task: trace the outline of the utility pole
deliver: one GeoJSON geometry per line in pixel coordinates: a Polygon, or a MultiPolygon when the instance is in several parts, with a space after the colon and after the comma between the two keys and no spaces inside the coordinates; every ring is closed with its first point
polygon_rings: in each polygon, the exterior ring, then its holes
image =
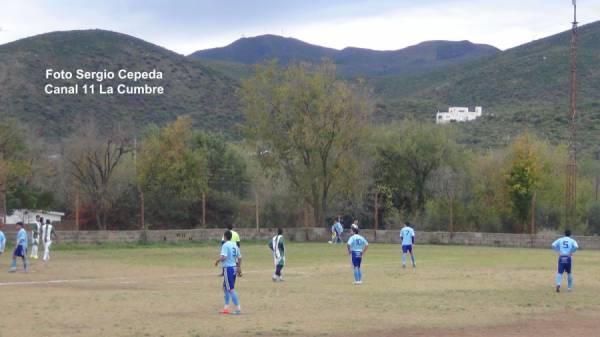
{"type": "Polygon", "coordinates": [[[260,231],[260,220],[259,215],[260,217],[259,198],[258,192],[256,189],[255,191],[255,223],[257,231],[260,231]]]}
{"type": "Polygon", "coordinates": [[[379,213],[378,196],[379,192],[376,187],[375,191],[374,200],[374,230],[377,231],[379,226],[379,213]]]}
{"type": "Polygon", "coordinates": [[[140,229],[143,230],[145,229],[145,202],[143,189],[139,182],[139,180],[137,174],[137,135],[135,135],[134,138],[133,161],[134,159],[134,173],[137,187],[140,199],[140,229]]]}
{"type": "Polygon", "coordinates": [[[202,216],[201,223],[203,228],[206,228],[206,192],[203,190],[201,193],[201,200],[202,216]]]}
{"type": "Polygon", "coordinates": [[[1,224],[6,224],[7,211],[6,194],[6,188],[4,184],[0,184],[0,199],[1,197],[0,206],[2,207],[2,211],[0,219],[1,224]]]}
{"type": "Polygon", "coordinates": [[[600,186],[600,150],[597,150],[596,152],[597,168],[596,166],[597,171],[595,179],[595,201],[598,201],[598,197],[600,186]]]}
{"type": "Polygon", "coordinates": [[[76,228],[78,232],[80,229],[80,191],[78,186],[76,193],[75,206],[75,218],[76,228]]]}
{"type": "Polygon", "coordinates": [[[577,85],[576,81],[577,69],[576,59],[577,37],[577,27],[578,23],[576,19],[576,0],[573,0],[573,18],[571,34],[571,45],[570,60],[571,64],[570,83],[570,100],[569,123],[568,154],[566,188],[565,211],[565,224],[568,228],[574,226],[576,221],[576,190],[577,168],[576,128],[576,101],[577,85]]]}
{"type": "Polygon", "coordinates": [[[530,235],[534,235],[535,234],[536,216],[536,194],[535,191],[532,197],[531,217],[530,228],[529,233],[530,231],[530,235]]]}

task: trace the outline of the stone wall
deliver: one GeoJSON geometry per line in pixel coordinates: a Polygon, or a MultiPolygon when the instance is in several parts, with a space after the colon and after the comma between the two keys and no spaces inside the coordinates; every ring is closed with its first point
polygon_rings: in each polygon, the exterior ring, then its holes
{"type": "MultiPolygon", "coordinates": [[[[151,243],[166,242],[170,243],[196,241],[220,241],[225,229],[193,229],[189,230],[159,230],[137,231],[58,231],[59,243],[97,244],[109,242],[114,243],[133,243],[146,242],[151,243]]],[[[548,248],[558,235],[539,234],[531,236],[524,234],[483,233],[462,232],[451,235],[447,232],[416,232],[416,244],[443,244],[511,247],[548,248]]],[[[290,241],[316,241],[325,242],[330,239],[330,231],[325,228],[289,228],[284,230],[285,237],[290,241]]],[[[394,243],[399,243],[398,230],[364,230],[360,232],[369,242],[394,243]]],[[[274,229],[263,229],[259,231],[248,228],[242,228],[237,230],[243,240],[266,240],[274,235],[274,229]]],[[[583,249],[600,249],[600,236],[573,236],[583,249]]],[[[9,242],[14,242],[15,235],[14,231],[5,232],[9,242]]],[[[349,234],[345,233],[343,238],[347,238],[349,234]]]]}

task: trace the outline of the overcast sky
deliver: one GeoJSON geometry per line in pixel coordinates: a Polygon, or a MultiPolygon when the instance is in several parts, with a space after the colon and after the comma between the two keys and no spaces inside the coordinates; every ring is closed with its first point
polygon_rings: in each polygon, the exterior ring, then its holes
{"type": "MultiPolygon", "coordinates": [[[[114,0],[94,1],[72,0],[0,0],[0,44],[51,31],[96,28],[112,30],[132,35],[186,55],[200,49],[224,46],[243,36],[247,37],[270,33],[297,38],[311,43],[340,49],[349,46],[386,50],[398,49],[427,40],[469,40],[479,43],[486,43],[505,49],[569,29],[572,16],[572,0],[297,0],[213,0],[114,0]]],[[[578,20],[583,24],[600,20],[600,0],[578,0],[578,20]]]]}

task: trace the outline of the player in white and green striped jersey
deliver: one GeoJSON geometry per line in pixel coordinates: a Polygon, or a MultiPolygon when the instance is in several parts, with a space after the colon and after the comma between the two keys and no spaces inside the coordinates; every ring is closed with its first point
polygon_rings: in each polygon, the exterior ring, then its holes
{"type": "Polygon", "coordinates": [[[277,233],[270,241],[269,239],[268,245],[272,252],[275,268],[275,272],[271,279],[275,282],[280,282],[284,280],[281,274],[281,271],[285,264],[285,248],[283,235],[283,230],[280,228],[278,228],[277,233]]]}

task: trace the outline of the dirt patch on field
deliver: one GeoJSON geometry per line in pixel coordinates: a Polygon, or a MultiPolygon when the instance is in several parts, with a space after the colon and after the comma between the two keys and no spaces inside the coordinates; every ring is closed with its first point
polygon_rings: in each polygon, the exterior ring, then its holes
{"type": "MultiPolygon", "coordinates": [[[[523,321],[507,325],[502,325],[487,327],[469,327],[457,329],[442,329],[438,328],[434,329],[403,329],[403,331],[379,331],[375,333],[368,333],[372,336],[387,337],[502,337],[562,337],[566,335],[571,336],[600,336],[600,314],[589,314],[567,312],[563,313],[557,313],[540,317],[539,316],[527,321],[523,321]]],[[[351,335],[345,334],[344,336],[351,337],[365,336],[364,332],[359,334],[351,335]]]]}

